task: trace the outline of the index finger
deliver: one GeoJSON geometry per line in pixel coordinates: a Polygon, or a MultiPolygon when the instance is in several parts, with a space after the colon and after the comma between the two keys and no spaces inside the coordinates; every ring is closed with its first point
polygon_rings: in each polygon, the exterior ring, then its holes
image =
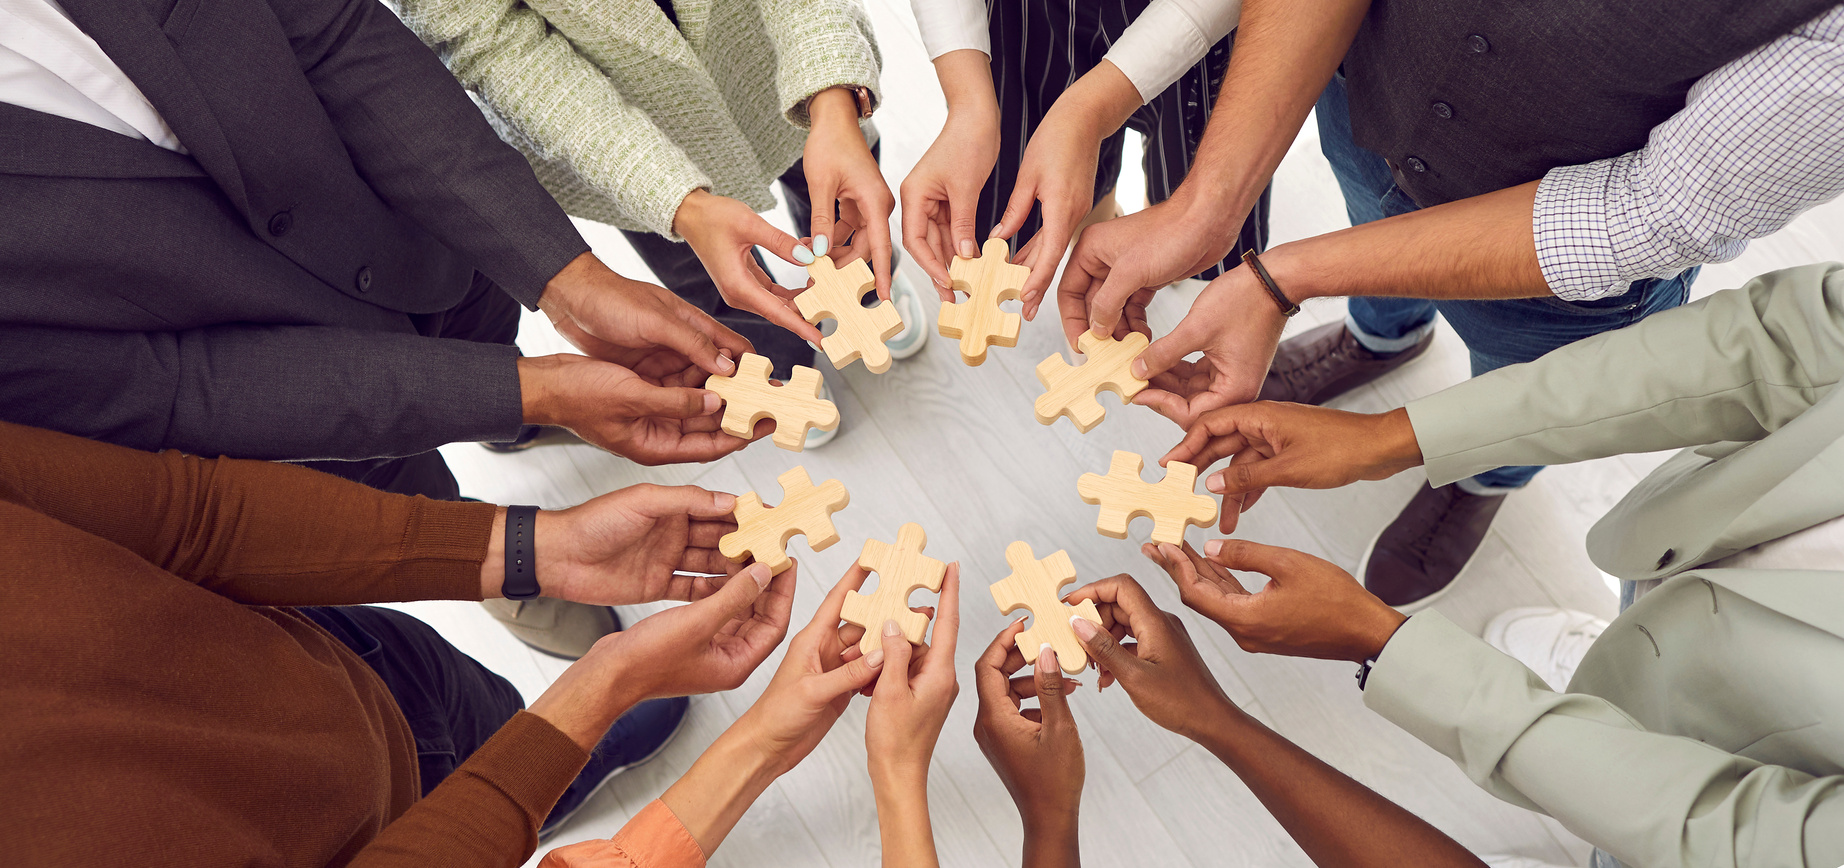
{"type": "Polygon", "coordinates": [[[982,705],[997,698],[1010,698],[1009,676],[1023,668],[1022,658],[1017,666],[1008,665],[1008,657],[1015,646],[1017,636],[1024,628],[1024,619],[1018,619],[1000,632],[976,662],[974,668],[976,687],[982,705]]]}
{"type": "Polygon", "coordinates": [[[1056,290],[1059,312],[1062,320],[1068,347],[1077,347],[1080,335],[1089,330],[1090,324],[1087,299],[1098,283],[1106,277],[1107,269],[1105,263],[1094,263],[1098,270],[1091,270],[1082,242],[1078,242],[1075,253],[1064,270],[1056,290]]]}
{"type": "Polygon", "coordinates": [[[947,268],[937,256],[937,252],[928,240],[928,229],[935,222],[934,208],[940,207],[931,203],[925,196],[906,194],[904,198],[902,222],[903,246],[910,256],[924,271],[938,287],[948,283],[949,277],[947,268]]]}
{"type": "Polygon", "coordinates": [[[1102,579],[1077,589],[1069,594],[1065,600],[1072,602],[1091,600],[1097,603],[1112,604],[1118,621],[1125,627],[1130,635],[1141,636],[1141,631],[1153,621],[1155,617],[1165,614],[1152,601],[1141,585],[1129,575],[1121,574],[1106,579],[1102,579]]]}
{"type": "Polygon", "coordinates": [[[841,614],[844,601],[848,592],[859,590],[868,576],[870,572],[855,562],[828,593],[813,617],[811,625],[822,626],[828,630],[836,630],[841,620],[841,614]]]}
{"type": "Polygon", "coordinates": [[[923,662],[924,671],[944,666],[953,669],[960,620],[959,605],[959,578],[960,566],[957,560],[948,565],[941,592],[931,639],[931,648],[923,662]]]}

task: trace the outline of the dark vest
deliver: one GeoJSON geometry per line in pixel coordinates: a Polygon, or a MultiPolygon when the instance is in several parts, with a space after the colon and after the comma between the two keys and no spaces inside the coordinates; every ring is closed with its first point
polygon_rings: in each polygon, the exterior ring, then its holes
{"type": "Polygon", "coordinates": [[[1548,169],[1610,157],[1643,147],[1651,129],[1684,107],[1688,89],[1705,74],[1787,33],[1837,4],[1834,0],[1374,0],[1344,63],[1355,142],[1389,160],[1400,188],[1424,207],[1539,180],[1548,169]]]}

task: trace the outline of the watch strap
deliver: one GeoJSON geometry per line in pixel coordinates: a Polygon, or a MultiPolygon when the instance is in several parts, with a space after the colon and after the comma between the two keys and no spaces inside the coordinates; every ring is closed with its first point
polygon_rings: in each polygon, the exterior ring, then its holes
{"type": "Polygon", "coordinates": [[[504,543],[504,575],[502,583],[502,595],[508,600],[526,600],[536,598],[541,590],[536,576],[535,547],[535,521],[539,508],[535,506],[515,506],[507,506],[504,543]]]}

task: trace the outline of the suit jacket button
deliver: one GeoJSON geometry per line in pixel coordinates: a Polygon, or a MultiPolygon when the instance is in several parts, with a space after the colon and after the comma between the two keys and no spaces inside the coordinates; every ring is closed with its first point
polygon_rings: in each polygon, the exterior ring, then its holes
{"type": "Polygon", "coordinates": [[[1659,558],[1655,566],[1655,570],[1663,570],[1669,566],[1675,559],[1675,550],[1668,548],[1664,552],[1659,558]]]}
{"type": "Polygon", "coordinates": [[[1413,156],[1409,156],[1404,159],[1403,166],[1413,173],[1424,173],[1428,170],[1426,164],[1418,158],[1413,156]]]}
{"type": "Polygon", "coordinates": [[[1481,35],[1474,34],[1469,36],[1465,41],[1466,47],[1471,53],[1480,54],[1486,53],[1490,47],[1488,40],[1481,35]]]}
{"type": "Polygon", "coordinates": [[[1451,119],[1453,115],[1453,109],[1448,103],[1438,101],[1431,104],[1431,111],[1437,118],[1444,119],[1451,119]]]}
{"type": "Polygon", "coordinates": [[[284,210],[274,214],[268,223],[268,230],[272,236],[279,237],[286,235],[292,227],[292,217],[289,211],[284,210]]]}
{"type": "Polygon", "coordinates": [[[356,274],[355,281],[356,288],[361,292],[368,292],[372,283],[372,273],[368,266],[366,267],[361,267],[356,274]]]}

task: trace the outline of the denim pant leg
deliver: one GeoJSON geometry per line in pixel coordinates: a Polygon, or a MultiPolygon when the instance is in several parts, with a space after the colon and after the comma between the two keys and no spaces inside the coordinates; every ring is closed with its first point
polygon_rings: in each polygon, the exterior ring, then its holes
{"type": "Polygon", "coordinates": [[[417,746],[422,793],[426,796],[524,706],[522,697],[511,684],[447,642],[434,629],[414,617],[395,610],[368,606],[302,607],[295,610],[321,626],[366,662],[387,686],[410,727],[417,746]]]}
{"type": "MultiPolygon", "coordinates": [[[[1468,346],[1473,376],[1509,365],[1532,361],[1554,349],[1597,334],[1630,325],[1651,314],[1683,304],[1700,267],[1694,267],[1672,278],[1637,280],[1620,296],[1575,303],[1551,296],[1525,299],[1493,300],[1444,300],[1436,303],[1440,312],[1468,346]]],[[[1506,490],[1524,486],[1541,468],[1522,466],[1500,468],[1477,475],[1467,482],[1473,491],[1506,490]]]]}
{"type": "MultiPolygon", "coordinates": [[[[1357,145],[1352,136],[1344,79],[1335,74],[1316,104],[1315,110],[1322,148],[1339,183],[1351,224],[1359,225],[1414,210],[1418,207],[1395,187],[1392,173],[1383,158],[1357,145]]],[[[1432,328],[1437,308],[1430,300],[1392,297],[1354,297],[1347,299],[1348,325],[1361,343],[1374,352],[1396,352],[1414,345],[1432,328]]]]}

